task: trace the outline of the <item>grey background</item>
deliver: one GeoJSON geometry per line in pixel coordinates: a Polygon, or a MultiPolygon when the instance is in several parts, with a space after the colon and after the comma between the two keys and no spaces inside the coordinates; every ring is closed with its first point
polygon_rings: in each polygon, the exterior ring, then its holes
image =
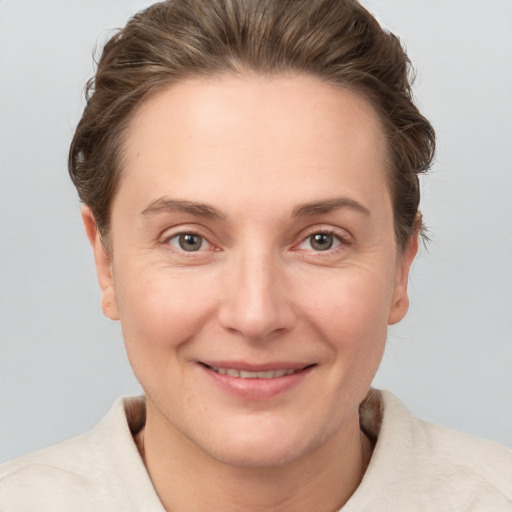
{"type": "MultiPolygon", "coordinates": [[[[410,288],[412,305],[406,321],[390,331],[386,356],[374,384],[393,390],[418,416],[512,446],[512,150],[512,30],[512,1],[508,0],[366,0],[366,4],[386,26],[401,36],[419,73],[415,88],[418,104],[437,129],[439,140],[438,156],[432,174],[424,181],[422,209],[433,236],[429,252],[423,250],[414,266],[410,288]]],[[[131,0],[43,0],[39,1],[1,0],[0,5],[0,369],[0,462],[84,431],[94,425],[117,396],[141,392],[127,363],[118,325],[102,317],[92,257],[81,226],[78,201],[66,171],[66,150],[83,106],[81,88],[92,72],[91,55],[95,41],[100,43],[131,14],[150,2],[131,0]]]]}

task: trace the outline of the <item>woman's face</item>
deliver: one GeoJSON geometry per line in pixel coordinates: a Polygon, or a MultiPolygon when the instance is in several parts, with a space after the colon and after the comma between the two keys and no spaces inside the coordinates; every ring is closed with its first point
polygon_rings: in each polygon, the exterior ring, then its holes
{"type": "Polygon", "coordinates": [[[376,112],[361,96],[302,75],[265,78],[224,76],[216,78],[184,81],[152,97],[138,110],[128,129],[122,182],[112,204],[111,257],[103,251],[87,208],[83,215],[95,252],[105,314],[114,320],[120,318],[129,359],[148,399],[148,420],[165,435],[188,439],[195,447],[221,461],[244,466],[274,465],[301,457],[357,423],[357,408],[369,387],[383,354],[388,324],[398,322],[407,311],[407,274],[416,249],[413,241],[402,254],[398,253],[394,238],[392,206],[386,176],[386,144],[376,112]]]}

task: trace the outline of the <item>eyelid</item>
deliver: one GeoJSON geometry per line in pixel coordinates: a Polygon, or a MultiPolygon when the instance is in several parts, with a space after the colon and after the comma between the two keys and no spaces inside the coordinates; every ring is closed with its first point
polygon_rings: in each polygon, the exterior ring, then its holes
{"type": "Polygon", "coordinates": [[[312,236],[316,234],[326,234],[334,236],[339,242],[338,246],[322,251],[315,251],[314,249],[310,249],[310,251],[319,255],[326,254],[331,254],[341,247],[342,248],[353,243],[351,235],[344,229],[328,226],[312,226],[301,232],[299,241],[292,247],[295,249],[302,250],[298,248],[312,236]]]}
{"type": "Polygon", "coordinates": [[[208,245],[207,249],[202,249],[198,251],[192,251],[178,250],[177,248],[173,247],[177,252],[190,254],[194,254],[202,253],[208,250],[219,250],[219,245],[210,241],[213,237],[209,234],[204,233],[206,230],[196,225],[181,225],[183,224],[165,229],[158,239],[159,243],[171,247],[170,240],[171,240],[182,235],[193,235],[201,237],[208,245]]]}
{"type": "MultiPolygon", "coordinates": [[[[209,230],[194,224],[182,224],[165,229],[157,240],[159,244],[170,246],[169,241],[172,239],[181,235],[188,234],[200,236],[207,242],[208,248],[203,250],[195,251],[190,251],[189,254],[196,254],[206,252],[208,249],[217,251],[221,250],[220,244],[212,241],[213,236],[209,230]]],[[[336,251],[340,247],[350,245],[354,242],[351,235],[347,230],[333,226],[319,225],[315,225],[307,228],[298,235],[298,241],[292,244],[292,249],[299,250],[299,246],[314,234],[328,234],[333,236],[341,243],[335,247],[324,251],[316,251],[312,248],[311,251],[320,255],[323,253],[331,253],[336,251]]],[[[179,251],[185,253],[188,251],[179,251]]]]}

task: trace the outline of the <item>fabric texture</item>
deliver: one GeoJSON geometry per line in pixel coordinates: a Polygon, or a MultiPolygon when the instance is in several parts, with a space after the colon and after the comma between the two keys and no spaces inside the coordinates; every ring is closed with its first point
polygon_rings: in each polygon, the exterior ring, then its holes
{"type": "MultiPolygon", "coordinates": [[[[343,508],[343,512],[431,511],[512,512],[512,450],[498,444],[453,431],[415,418],[395,396],[388,392],[372,390],[360,408],[362,429],[375,443],[373,455],[361,484],[343,508]]],[[[93,430],[79,437],[19,458],[0,466],[0,511],[5,512],[87,512],[91,511],[128,512],[165,512],[136,447],[133,436],[144,425],[145,405],[143,397],[119,399],[108,413],[93,430]]]]}

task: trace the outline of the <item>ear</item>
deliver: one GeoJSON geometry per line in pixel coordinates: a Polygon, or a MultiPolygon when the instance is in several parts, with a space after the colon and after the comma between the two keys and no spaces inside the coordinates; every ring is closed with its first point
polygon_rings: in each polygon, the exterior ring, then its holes
{"type": "Polygon", "coordinates": [[[81,212],[86,234],[92,247],[94,256],[98,280],[101,293],[101,307],[105,316],[112,320],[119,320],[119,315],[114,286],[111,258],[108,252],[105,248],[99,234],[94,217],[89,207],[83,206],[81,212]]]}
{"type": "Polygon", "coordinates": [[[409,240],[403,252],[399,257],[396,279],[390,313],[388,319],[388,325],[392,325],[401,321],[407,313],[409,305],[408,286],[409,272],[413,261],[418,251],[418,235],[416,232],[409,240]]]}

